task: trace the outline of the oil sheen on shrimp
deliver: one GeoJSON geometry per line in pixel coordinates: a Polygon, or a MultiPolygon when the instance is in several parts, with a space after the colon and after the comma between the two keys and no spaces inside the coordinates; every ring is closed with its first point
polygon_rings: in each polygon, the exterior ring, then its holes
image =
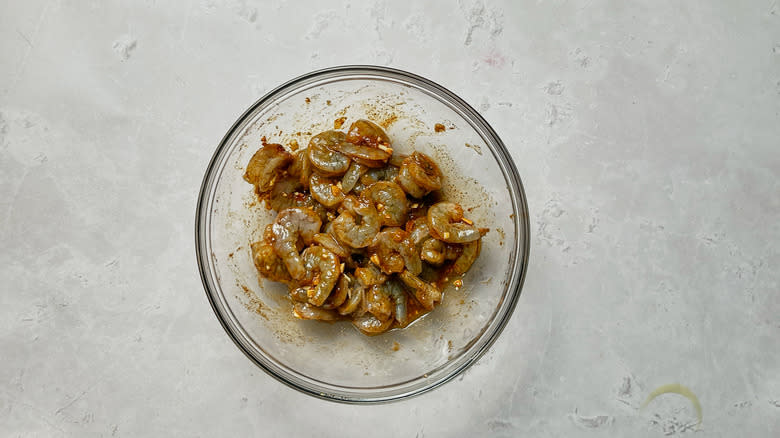
{"type": "Polygon", "coordinates": [[[311,243],[314,235],[319,231],[322,223],[320,217],[310,209],[297,207],[293,207],[280,212],[272,226],[273,248],[282,260],[293,279],[300,280],[307,274],[299,252],[302,247],[311,243]]]}

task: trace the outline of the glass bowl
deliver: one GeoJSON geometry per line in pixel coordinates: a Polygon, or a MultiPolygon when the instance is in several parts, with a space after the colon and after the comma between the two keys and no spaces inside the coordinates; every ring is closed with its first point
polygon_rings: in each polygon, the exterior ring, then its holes
{"type": "Polygon", "coordinates": [[[196,215],[196,251],[203,284],[216,316],[232,340],[250,359],[270,375],[293,388],[316,397],[350,403],[377,403],[409,397],[436,388],[466,370],[492,345],[508,321],[520,295],[529,255],[529,214],[520,178],[508,151],[493,129],[474,109],[450,91],[426,79],[407,72],[377,66],[343,66],[316,71],[291,80],[268,93],[242,114],[223,138],[207,168],[199,196],[196,215]],[[242,179],[246,164],[266,136],[268,142],[306,146],[311,135],[334,127],[334,120],[344,120],[344,129],[357,118],[367,118],[384,126],[397,153],[424,152],[438,161],[444,175],[443,197],[460,203],[474,223],[491,230],[483,239],[481,255],[463,279],[462,288],[446,288],[442,302],[431,312],[407,328],[368,338],[347,322],[327,323],[294,319],[285,286],[259,278],[251,259],[249,243],[260,239],[264,226],[275,216],[256,201],[252,186],[242,179]],[[444,124],[444,132],[437,132],[435,124],[444,124]]]}

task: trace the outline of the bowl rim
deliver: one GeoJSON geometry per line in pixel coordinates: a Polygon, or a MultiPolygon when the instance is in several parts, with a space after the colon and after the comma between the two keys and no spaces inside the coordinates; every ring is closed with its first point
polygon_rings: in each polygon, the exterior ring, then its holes
{"type": "Polygon", "coordinates": [[[320,399],[351,404],[375,404],[404,400],[432,390],[450,381],[465,371],[487,352],[503,331],[512,315],[520,296],[527,272],[530,253],[530,217],[525,193],[520,176],[508,150],[495,131],[479,113],[461,98],[446,88],[428,79],[406,71],[383,66],[367,65],[342,65],[311,71],[287,81],[268,92],[241,114],[224,135],[208,163],[201,185],[197,201],[195,221],[195,245],[198,268],[206,296],[219,322],[234,344],[256,365],[272,377],[293,389],[320,399]],[[316,388],[316,383],[327,383],[311,379],[303,379],[300,375],[296,376],[258,360],[238,336],[221,311],[216,295],[221,289],[212,285],[214,275],[209,264],[214,255],[210,255],[209,245],[204,236],[209,234],[211,199],[209,188],[219,179],[214,176],[215,166],[228,146],[228,142],[250,116],[258,110],[273,103],[275,99],[321,77],[335,79],[355,75],[364,75],[374,79],[392,80],[406,84],[411,83],[418,89],[447,105],[470,123],[471,127],[478,130],[499,166],[503,168],[515,214],[513,219],[516,235],[523,237],[523,242],[516,246],[513,256],[513,267],[505,293],[509,300],[498,307],[504,307],[503,315],[497,312],[494,316],[501,316],[488,322],[487,328],[481,336],[486,338],[476,351],[463,354],[464,359],[458,367],[443,374],[443,365],[434,370],[442,375],[429,380],[424,374],[428,383],[405,389],[400,386],[420,381],[421,377],[382,387],[383,391],[360,390],[338,391],[333,388],[347,388],[339,385],[332,385],[328,389],[316,388]],[[488,326],[495,324],[492,330],[488,326]]]}

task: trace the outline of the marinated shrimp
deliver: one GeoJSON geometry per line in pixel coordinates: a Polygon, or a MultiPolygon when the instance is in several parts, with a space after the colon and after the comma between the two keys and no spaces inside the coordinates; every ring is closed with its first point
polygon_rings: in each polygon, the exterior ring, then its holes
{"type": "Polygon", "coordinates": [[[432,158],[420,152],[404,155],[395,153],[389,136],[380,126],[368,120],[361,119],[353,122],[345,132],[330,129],[313,136],[306,147],[291,153],[282,146],[265,142],[249,161],[244,176],[266,208],[278,212],[275,220],[264,228],[261,239],[249,245],[253,262],[260,276],[287,285],[293,313],[299,319],[332,322],[348,319],[361,333],[372,336],[409,325],[440,303],[449,284],[460,280],[479,257],[483,235],[489,230],[478,227],[466,217],[460,204],[442,199],[441,190],[444,176],[432,158]]]}

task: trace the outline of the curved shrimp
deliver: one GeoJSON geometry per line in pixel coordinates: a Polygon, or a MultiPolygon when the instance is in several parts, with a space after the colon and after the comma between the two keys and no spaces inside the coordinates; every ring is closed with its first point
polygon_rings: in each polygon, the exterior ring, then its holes
{"type": "Polygon", "coordinates": [[[333,222],[333,230],[339,240],[354,248],[362,248],[367,246],[380,229],[380,223],[379,216],[375,207],[370,201],[361,198],[359,199],[352,196],[347,196],[341,206],[341,213],[333,222]]]}
{"type": "Polygon", "coordinates": [[[427,217],[420,217],[413,220],[409,220],[406,224],[406,231],[409,232],[410,238],[412,242],[418,250],[421,248],[422,243],[430,237],[430,233],[427,221],[427,217]]]}
{"type": "Polygon", "coordinates": [[[333,235],[327,232],[322,233],[318,233],[313,236],[313,241],[337,255],[339,257],[345,259],[350,256],[350,252],[345,249],[336,239],[333,235]]]}
{"type": "Polygon", "coordinates": [[[342,181],[342,189],[344,193],[349,193],[355,186],[363,174],[365,174],[368,168],[357,163],[353,161],[347,171],[344,175],[342,181]]]}
{"type": "Polygon", "coordinates": [[[298,206],[302,206],[307,195],[300,191],[303,187],[297,178],[291,176],[287,176],[278,180],[274,185],[267,200],[266,206],[276,211],[280,211],[284,209],[298,206]]]}
{"type": "Polygon", "coordinates": [[[343,318],[335,311],[314,306],[308,303],[294,302],[293,307],[293,313],[297,318],[306,320],[335,321],[343,318]]]}
{"type": "Polygon", "coordinates": [[[382,285],[384,292],[394,301],[394,317],[403,328],[408,322],[408,297],[402,283],[395,279],[391,279],[391,280],[382,285]]]}
{"type": "Polygon", "coordinates": [[[358,310],[359,307],[363,300],[365,290],[365,286],[358,279],[348,275],[349,274],[342,274],[346,276],[348,281],[347,298],[337,309],[338,313],[342,315],[346,315],[351,314],[358,310]]]}
{"type": "Polygon", "coordinates": [[[354,272],[356,278],[366,287],[385,283],[389,277],[381,272],[377,266],[369,263],[365,266],[357,267],[354,272]]]}
{"type": "Polygon", "coordinates": [[[383,321],[379,319],[371,313],[368,313],[352,320],[352,324],[365,335],[372,336],[384,333],[392,327],[393,319],[389,318],[383,321]]]}
{"type": "Polygon", "coordinates": [[[288,168],[288,174],[297,178],[300,183],[306,188],[308,188],[309,180],[312,173],[311,163],[308,157],[309,152],[307,147],[296,151],[292,164],[288,168]]]}
{"type": "Polygon", "coordinates": [[[379,160],[370,160],[359,157],[353,157],[352,160],[357,163],[365,167],[370,168],[381,168],[386,165],[385,161],[379,160]]]}
{"type": "Polygon", "coordinates": [[[433,309],[435,303],[441,301],[441,291],[435,286],[422,280],[418,277],[408,271],[404,271],[398,276],[408,287],[412,289],[414,295],[417,300],[425,309],[429,310],[433,309]]]}
{"type": "Polygon", "coordinates": [[[356,158],[373,161],[380,161],[384,162],[388,160],[392,154],[392,149],[386,146],[381,145],[378,147],[359,145],[347,142],[343,142],[334,146],[333,149],[351,158],[356,158]]]}
{"type": "Polygon", "coordinates": [[[282,173],[293,159],[292,155],[285,150],[280,144],[265,144],[263,147],[256,151],[248,163],[244,176],[245,180],[256,187],[256,191],[260,194],[266,193],[271,190],[276,180],[282,173]]]}
{"type": "Polygon", "coordinates": [[[391,317],[393,309],[393,303],[392,303],[389,295],[384,291],[384,285],[373,285],[366,293],[364,298],[367,311],[375,316],[380,320],[384,321],[391,317]]]}
{"type": "Polygon", "coordinates": [[[430,231],[433,236],[440,240],[450,243],[467,243],[478,239],[483,235],[482,231],[463,218],[463,211],[460,205],[450,202],[439,202],[429,208],[427,218],[430,231]]]}
{"type": "Polygon", "coordinates": [[[325,131],[311,138],[308,149],[308,158],[314,168],[325,176],[339,176],[344,174],[349,167],[350,163],[349,157],[335,150],[334,147],[343,142],[345,138],[344,132],[336,131],[325,131]]]}
{"type": "Polygon", "coordinates": [[[373,184],[363,191],[362,196],[374,202],[380,217],[380,222],[382,226],[401,226],[406,222],[407,212],[408,209],[406,195],[402,188],[396,183],[388,181],[380,181],[373,184]]]}
{"type": "Polygon", "coordinates": [[[394,166],[388,166],[386,167],[369,169],[360,179],[360,182],[367,186],[380,181],[393,181],[397,177],[399,172],[399,168],[394,166]]]}
{"type": "Polygon", "coordinates": [[[448,276],[458,276],[467,272],[473,264],[479,255],[481,248],[481,239],[467,243],[463,245],[461,254],[459,255],[448,269],[448,276]]]}
{"type": "Polygon", "coordinates": [[[385,146],[389,146],[390,142],[389,138],[382,128],[376,124],[366,119],[359,119],[351,124],[346,135],[346,141],[358,145],[370,146],[375,148],[381,145],[385,146]]]}
{"type": "Polygon", "coordinates": [[[380,268],[386,274],[401,272],[407,270],[416,275],[421,272],[422,267],[419,255],[415,250],[408,233],[397,227],[387,228],[376,234],[368,248],[368,252],[370,255],[370,260],[380,268]]]}
{"type": "Polygon", "coordinates": [[[433,265],[440,266],[445,260],[445,252],[446,250],[444,242],[434,238],[426,239],[421,246],[420,255],[421,259],[433,265]]]}
{"type": "Polygon", "coordinates": [[[317,174],[313,173],[310,178],[310,191],[315,200],[316,200],[326,207],[331,208],[335,207],[343,201],[344,195],[339,186],[335,181],[317,174]]]}
{"type": "Polygon", "coordinates": [[[441,185],[442,174],[435,162],[428,156],[419,152],[415,152],[404,160],[397,178],[398,182],[407,193],[416,198],[421,198],[432,191],[441,189],[441,185]]]}
{"type": "Polygon", "coordinates": [[[292,283],[292,279],[283,262],[274,251],[272,241],[272,233],[271,231],[272,225],[269,224],[265,230],[263,239],[250,245],[253,262],[260,275],[270,280],[288,284],[292,283]]]}
{"type": "Polygon", "coordinates": [[[319,216],[309,208],[292,207],[281,211],[272,225],[273,247],[275,251],[283,261],[292,278],[296,280],[303,279],[307,272],[299,253],[302,244],[307,245],[311,243],[314,235],[319,232],[322,222],[319,216]]]}
{"type": "Polygon", "coordinates": [[[327,300],[323,303],[322,308],[327,309],[335,309],[342,305],[348,296],[349,284],[350,281],[347,273],[341,273],[334,289],[329,296],[327,300]]]}
{"type": "Polygon", "coordinates": [[[301,256],[307,271],[305,281],[313,286],[307,290],[307,295],[310,303],[316,306],[321,306],[325,301],[335,286],[342,271],[339,257],[330,251],[320,246],[309,246],[304,250],[301,256]]]}
{"type": "Polygon", "coordinates": [[[312,196],[299,190],[303,187],[297,179],[288,175],[277,181],[270,193],[266,202],[266,207],[270,208],[278,212],[288,208],[298,207],[312,209],[324,222],[327,218],[327,209],[321,204],[312,198],[312,196]]]}

